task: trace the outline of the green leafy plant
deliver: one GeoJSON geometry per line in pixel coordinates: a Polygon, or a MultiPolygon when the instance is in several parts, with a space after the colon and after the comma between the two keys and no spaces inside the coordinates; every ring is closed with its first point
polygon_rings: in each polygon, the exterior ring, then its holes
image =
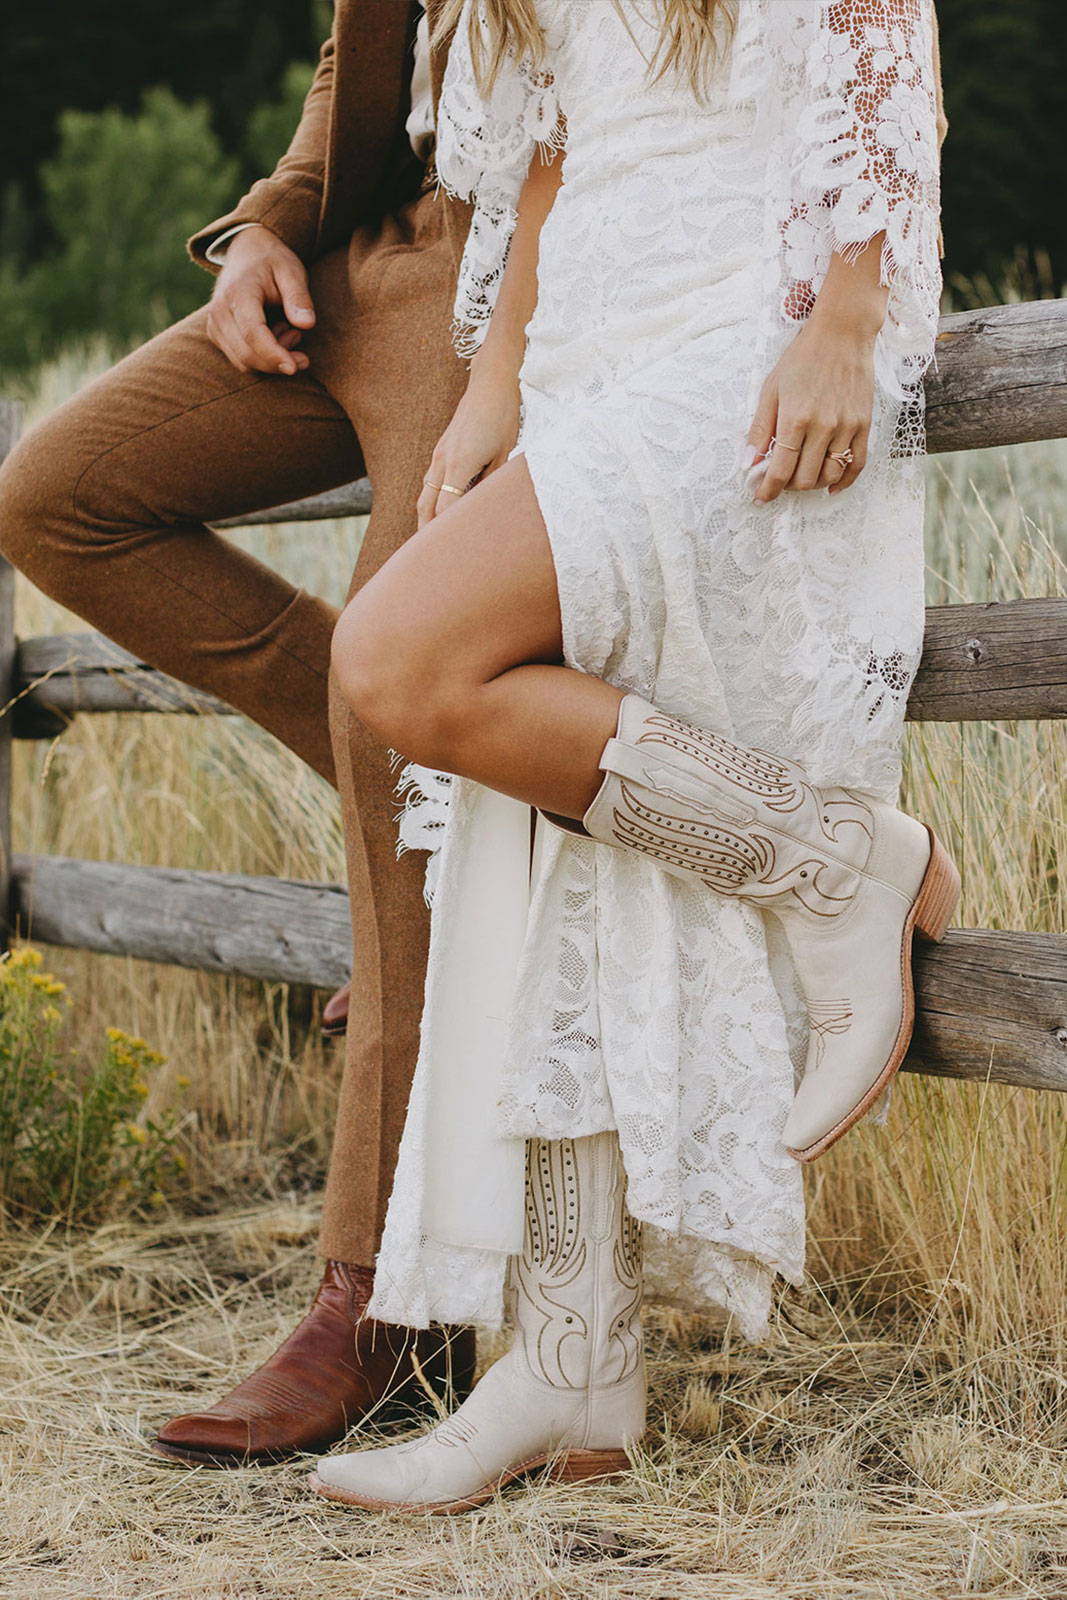
{"type": "MultiPolygon", "coordinates": [[[[210,285],[186,258],[185,237],[226,209],[240,190],[237,163],[223,156],[205,104],[180,102],[167,88],[147,90],[138,110],[130,115],[114,107],[92,112],[66,111],[59,120],[59,149],[39,170],[45,217],[54,242],[47,255],[22,272],[5,256],[0,281],[7,299],[0,307],[0,358],[6,370],[19,371],[70,343],[103,335],[116,350],[124,350],[197,308],[210,285]]],[[[18,219],[6,212],[5,234],[11,234],[18,219]]]]}
{"type": "Polygon", "coordinates": [[[78,1062],[62,1044],[66,986],[44,968],[40,951],[24,945],[0,959],[0,1216],[62,1217],[68,1222],[96,1222],[118,1210],[138,1210],[163,1204],[166,1184],[185,1164],[175,1148],[179,1120],[173,1107],[151,1117],[145,1112],[150,1076],[164,1059],[142,1039],[117,1028],[107,1028],[102,1053],[94,1065],[78,1062]]]}

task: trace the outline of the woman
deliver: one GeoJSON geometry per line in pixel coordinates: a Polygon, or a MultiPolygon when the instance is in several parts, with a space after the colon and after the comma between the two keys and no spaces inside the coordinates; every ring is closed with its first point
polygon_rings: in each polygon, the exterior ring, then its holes
{"type": "Polygon", "coordinates": [[[876,1101],[902,1059],[911,1029],[911,935],[940,938],[959,894],[957,873],[931,831],[896,809],[903,710],[922,646],[922,376],[932,353],[939,297],[937,89],[931,0],[452,0],[441,25],[456,24],[438,119],[441,180],[476,203],[457,299],[458,342],[472,357],[469,391],[429,465],[417,534],[346,609],[335,638],[335,667],[355,712],[409,759],[406,835],[435,836],[432,939],[420,1060],[370,1309],[399,1322],[499,1321],[508,1267],[517,1338],[455,1415],[417,1442],[323,1461],[313,1482],[321,1494],[355,1504],[449,1511],[477,1503],[536,1464],[572,1478],[620,1472],[645,1423],[639,1221],[660,1248],[657,1286],[685,1281],[690,1299],[727,1306],[750,1339],[765,1332],[774,1273],[799,1282],[804,1262],[800,1163],[821,1154],[876,1101]]]}

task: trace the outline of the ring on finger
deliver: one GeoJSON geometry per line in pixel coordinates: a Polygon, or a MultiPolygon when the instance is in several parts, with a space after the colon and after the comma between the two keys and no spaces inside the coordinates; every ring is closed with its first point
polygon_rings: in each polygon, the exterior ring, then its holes
{"type": "Polygon", "coordinates": [[[435,483],[425,477],[423,481],[424,486],[432,489],[437,492],[447,492],[457,496],[461,496],[467,491],[455,487],[446,483],[435,483]]]}
{"type": "Polygon", "coordinates": [[[847,447],[843,451],[837,452],[828,452],[827,459],[835,461],[839,463],[843,470],[853,464],[854,460],[854,455],[852,449],[847,447]]]}
{"type": "Polygon", "coordinates": [[[775,447],[780,447],[792,452],[801,453],[803,446],[790,446],[775,436],[771,437],[767,450],[768,456],[775,447]]]}

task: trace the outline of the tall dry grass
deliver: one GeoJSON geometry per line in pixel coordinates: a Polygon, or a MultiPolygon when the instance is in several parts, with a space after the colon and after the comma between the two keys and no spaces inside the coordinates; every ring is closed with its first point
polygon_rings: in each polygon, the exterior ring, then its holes
{"type": "MultiPolygon", "coordinates": [[[[598,1491],[541,1489],[447,1525],[353,1516],[308,1500],[293,1468],[217,1476],[169,1471],[144,1453],[142,1433],[170,1411],[223,1389],[265,1353],[298,1314],[313,1278],[314,1195],[327,1152],[338,1060],[317,1038],[308,994],[110,958],[50,953],[76,997],[75,1033],[117,1024],[149,1039],[190,1082],[187,1205],[149,1224],[116,1223],[92,1236],[15,1234],[0,1242],[0,1374],[9,1433],[0,1453],[7,1490],[6,1532],[0,1528],[0,1593],[22,1597],[165,1596],[575,1597],[842,1597],[1067,1596],[1067,1364],[1064,1359],[1067,1239],[1062,1204],[1067,1106],[1055,1095],[911,1078],[899,1082],[887,1127],[859,1129],[810,1173],[811,1284],[785,1300],[770,1344],[752,1351],[711,1320],[652,1313],[653,1430],[631,1483],[598,1491]]],[[[323,879],[342,875],[337,806],[328,788],[264,736],[236,719],[84,717],[56,742],[17,750],[16,841],[18,849],[323,879]]],[[[1067,740],[1063,723],[910,726],[906,743],[906,803],[945,832],[964,871],[963,925],[1062,931],[1067,927],[1067,740]]],[[[928,597],[933,603],[1067,593],[1067,547],[1062,528],[1067,446],[1053,443],[929,462],[928,597]]],[[[319,592],[339,599],[358,544],[358,526],[322,524],[243,534],[248,545],[319,592]]],[[[17,600],[23,634],[80,626],[23,584],[17,600]]],[[[53,368],[37,401],[47,407],[79,375],[53,368]]]]}

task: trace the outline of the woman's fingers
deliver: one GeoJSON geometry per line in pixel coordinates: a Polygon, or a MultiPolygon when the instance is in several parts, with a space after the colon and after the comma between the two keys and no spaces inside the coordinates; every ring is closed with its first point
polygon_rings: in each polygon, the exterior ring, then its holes
{"type": "Polygon", "coordinates": [[[465,482],[452,483],[451,478],[446,482],[437,494],[434,515],[438,516],[456,502],[466,490],[470,478],[465,482]]]}
{"type": "Polygon", "coordinates": [[[431,461],[418,502],[419,528],[431,521],[454,504],[468,489],[488,476],[509,458],[510,452],[497,454],[485,461],[477,453],[443,450],[440,444],[431,461]]]}
{"type": "Polygon", "coordinates": [[[762,387],[754,416],[746,437],[747,450],[743,458],[743,466],[748,469],[765,454],[775,431],[778,405],[777,386],[768,379],[762,387]]]}
{"type": "Polygon", "coordinates": [[[862,428],[852,436],[848,446],[854,458],[839,478],[828,490],[829,495],[835,495],[854,483],[866,465],[868,450],[869,424],[864,424],[862,428]]]}
{"type": "Polygon", "coordinates": [[[482,463],[472,470],[469,464],[458,460],[455,456],[435,453],[424,479],[423,489],[417,504],[419,529],[434,519],[458,500],[481,470],[482,463]]]}
{"type": "Polygon", "coordinates": [[[829,427],[809,428],[804,437],[801,453],[796,458],[796,468],[787,486],[792,490],[807,491],[817,487],[827,459],[827,452],[830,447],[833,434],[829,427]]]}
{"type": "Polygon", "coordinates": [[[819,474],[816,487],[828,489],[840,482],[846,470],[846,464],[833,457],[845,455],[852,446],[855,433],[854,427],[848,426],[836,430],[828,442],[819,474]]]}
{"type": "Polygon", "coordinates": [[[776,438],[768,456],[765,470],[753,498],[759,503],[767,503],[777,498],[793,477],[804,448],[804,435],[801,429],[794,427],[785,431],[782,438],[776,438]]]}
{"type": "Polygon", "coordinates": [[[858,426],[853,423],[832,428],[806,423],[780,423],[781,436],[774,438],[764,471],[754,490],[753,497],[758,503],[770,503],[785,490],[806,491],[822,487],[835,494],[854,483],[866,464],[869,424],[858,426]],[[846,464],[831,458],[852,452],[852,461],[846,464]]]}

